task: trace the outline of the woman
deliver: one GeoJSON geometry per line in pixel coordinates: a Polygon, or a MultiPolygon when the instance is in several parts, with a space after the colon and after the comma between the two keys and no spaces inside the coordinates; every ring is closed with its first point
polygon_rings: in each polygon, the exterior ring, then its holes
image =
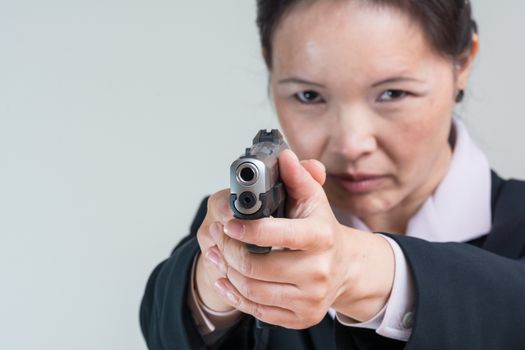
{"type": "Polygon", "coordinates": [[[150,277],[141,308],[141,326],[150,349],[214,348],[305,349],[525,349],[525,337],[520,334],[525,327],[525,208],[520,199],[525,197],[525,183],[501,180],[489,167],[488,163],[452,110],[462,99],[472,65],[478,50],[478,36],[468,0],[384,0],[296,1],[258,0],[258,19],[264,59],[270,72],[271,92],[281,126],[293,151],[283,151],[279,158],[280,173],[288,192],[288,219],[234,220],[228,205],[228,190],[219,191],[202,203],[189,235],[175,249],[171,257],[159,265],[150,277]],[[289,248],[261,255],[247,253],[245,243],[289,248]],[[254,325],[255,318],[280,327],[258,329],[254,325]]]}

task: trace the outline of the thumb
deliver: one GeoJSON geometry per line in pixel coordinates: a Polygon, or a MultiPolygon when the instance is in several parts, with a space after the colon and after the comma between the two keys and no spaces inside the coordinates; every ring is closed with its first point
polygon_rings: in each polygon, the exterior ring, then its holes
{"type": "Polygon", "coordinates": [[[300,163],[321,186],[323,186],[325,182],[326,178],[326,170],[323,164],[319,161],[315,159],[310,159],[308,160],[302,160],[300,163]]]}
{"type": "Polygon", "coordinates": [[[295,153],[288,149],[281,152],[279,156],[279,166],[280,176],[286,188],[287,193],[296,200],[305,200],[313,196],[320,190],[322,190],[320,183],[317,179],[322,180],[324,169],[323,165],[313,165],[316,163],[310,162],[305,162],[308,164],[305,169],[299,161],[295,153]]]}

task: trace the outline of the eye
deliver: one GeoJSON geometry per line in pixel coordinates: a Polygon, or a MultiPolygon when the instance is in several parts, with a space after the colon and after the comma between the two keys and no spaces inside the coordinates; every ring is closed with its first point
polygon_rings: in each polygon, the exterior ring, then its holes
{"type": "Polygon", "coordinates": [[[390,89],[383,92],[381,96],[379,97],[379,101],[385,102],[396,101],[394,100],[399,100],[407,96],[408,96],[408,92],[401,90],[390,89]]]}
{"type": "Polygon", "coordinates": [[[314,104],[321,103],[323,102],[322,98],[320,94],[312,90],[307,90],[309,91],[303,91],[295,94],[294,97],[300,102],[304,104],[314,104]]]}

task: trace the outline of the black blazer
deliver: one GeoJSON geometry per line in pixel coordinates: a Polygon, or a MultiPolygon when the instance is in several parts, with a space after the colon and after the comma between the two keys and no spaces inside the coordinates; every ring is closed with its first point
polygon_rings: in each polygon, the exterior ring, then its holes
{"type": "MultiPolygon", "coordinates": [[[[415,319],[410,339],[407,343],[383,337],[370,330],[343,326],[327,315],[321,323],[306,330],[291,330],[278,327],[262,331],[255,327],[253,317],[247,315],[212,348],[219,349],[323,349],[463,349],[525,349],[525,181],[504,180],[492,172],[492,195],[493,227],[487,235],[466,243],[434,243],[406,236],[390,235],[401,247],[413,272],[416,294],[415,319]]],[[[196,233],[206,214],[206,198],[201,204],[188,235],[176,246],[170,257],[156,267],[149,278],[140,309],[140,320],[142,331],[149,349],[155,350],[188,349],[206,349],[201,337],[193,323],[190,311],[186,304],[189,276],[194,256],[199,250],[196,233]]]]}

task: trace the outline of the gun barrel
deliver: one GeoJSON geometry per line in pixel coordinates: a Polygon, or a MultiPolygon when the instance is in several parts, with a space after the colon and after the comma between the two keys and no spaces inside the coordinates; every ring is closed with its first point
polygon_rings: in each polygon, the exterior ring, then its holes
{"type": "Polygon", "coordinates": [[[239,165],[236,170],[236,178],[238,182],[242,185],[247,186],[253,185],[258,180],[259,176],[259,171],[256,165],[250,162],[244,162],[239,165]]]}

